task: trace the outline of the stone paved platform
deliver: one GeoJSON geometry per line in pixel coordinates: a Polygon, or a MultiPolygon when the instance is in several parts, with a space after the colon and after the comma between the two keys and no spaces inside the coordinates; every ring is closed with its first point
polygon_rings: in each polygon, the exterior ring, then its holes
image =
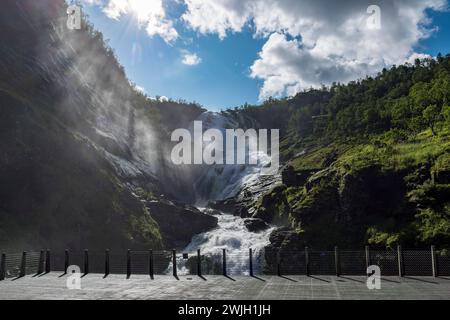
{"type": "Polygon", "coordinates": [[[129,280],[122,275],[111,275],[104,279],[102,275],[91,274],[82,278],[82,290],[67,290],[66,285],[67,277],[56,272],[41,276],[29,276],[15,280],[9,279],[0,282],[0,299],[141,299],[184,299],[205,300],[210,299],[231,300],[236,299],[265,300],[338,299],[443,299],[450,300],[450,278],[412,277],[401,278],[395,277],[382,278],[382,290],[368,290],[365,283],[366,277],[300,276],[291,276],[287,278],[272,276],[262,276],[258,278],[253,278],[246,276],[237,276],[232,279],[221,276],[206,276],[204,280],[196,276],[189,277],[183,276],[178,280],[170,276],[157,276],[152,280],[146,276],[132,276],[129,280]]]}

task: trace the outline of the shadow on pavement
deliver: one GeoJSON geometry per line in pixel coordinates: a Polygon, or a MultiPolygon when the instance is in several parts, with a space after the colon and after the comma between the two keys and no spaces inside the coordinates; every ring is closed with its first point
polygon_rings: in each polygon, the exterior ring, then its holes
{"type": "Polygon", "coordinates": [[[266,282],[266,280],[261,278],[257,276],[252,276],[250,277],[261,281],[266,282]]]}
{"type": "Polygon", "coordinates": [[[279,277],[290,281],[293,282],[297,282],[297,280],[287,277],[288,276],[279,275],[279,277]]]}
{"type": "Polygon", "coordinates": [[[343,279],[356,282],[361,283],[365,283],[364,281],[356,279],[350,277],[344,276],[343,277],[342,275],[337,278],[339,279],[343,279]]]}
{"type": "Polygon", "coordinates": [[[232,281],[237,281],[231,277],[227,275],[224,276],[224,277],[232,281]]]}
{"type": "Polygon", "coordinates": [[[329,283],[331,282],[325,279],[320,278],[316,276],[312,276],[310,274],[308,277],[316,280],[328,283],[329,283]]]}
{"type": "Polygon", "coordinates": [[[418,281],[426,283],[435,284],[439,284],[436,282],[420,278],[410,277],[411,276],[406,276],[403,278],[408,279],[418,281]]]}

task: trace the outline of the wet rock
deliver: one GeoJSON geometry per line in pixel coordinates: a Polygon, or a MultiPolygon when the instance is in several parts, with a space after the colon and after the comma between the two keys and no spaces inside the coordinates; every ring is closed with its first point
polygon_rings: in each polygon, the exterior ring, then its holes
{"type": "Polygon", "coordinates": [[[248,218],[244,220],[244,223],[247,229],[251,232],[259,232],[265,230],[269,228],[269,225],[261,219],[255,218],[248,218]]]}
{"type": "Polygon", "coordinates": [[[217,210],[221,211],[225,213],[232,214],[234,215],[235,213],[236,206],[236,202],[234,198],[231,198],[223,200],[212,201],[208,203],[208,207],[217,210]]]}
{"type": "Polygon", "coordinates": [[[264,250],[266,263],[267,264],[266,268],[268,272],[274,273],[277,268],[278,261],[280,260],[283,265],[283,272],[289,272],[288,266],[294,266],[295,272],[298,272],[300,266],[305,264],[304,257],[304,253],[305,243],[301,236],[293,230],[287,227],[283,227],[274,230],[271,234],[269,239],[270,243],[264,250]]]}
{"type": "Polygon", "coordinates": [[[236,208],[235,213],[242,218],[246,218],[250,216],[250,214],[248,208],[244,205],[240,204],[242,205],[237,204],[235,208],[236,208]]]}
{"type": "Polygon", "coordinates": [[[222,213],[218,210],[210,208],[206,208],[203,212],[208,215],[215,216],[222,215],[222,213]]]}
{"type": "Polygon", "coordinates": [[[273,188],[271,192],[267,193],[262,197],[260,205],[253,216],[253,218],[258,218],[268,223],[273,223],[279,225],[288,225],[289,205],[283,191],[287,190],[285,185],[280,185],[274,188],[273,188]]]}
{"type": "Polygon", "coordinates": [[[229,214],[236,216],[241,216],[239,217],[245,218],[250,216],[247,205],[245,202],[239,202],[234,198],[230,198],[230,199],[214,201],[209,202],[208,205],[211,209],[220,211],[224,213],[229,214]]]}
{"type": "Polygon", "coordinates": [[[266,248],[280,250],[288,248],[290,250],[304,250],[305,245],[304,241],[301,236],[292,229],[288,227],[281,227],[283,228],[278,228],[273,231],[270,235],[269,239],[270,243],[266,248]]]}
{"type": "Polygon", "coordinates": [[[187,206],[180,206],[166,200],[155,200],[147,202],[147,206],[153,219],[158,223],[166,247],[173,248],[182,248],[189,244],[193,236],[213,229],[217,227],[218,220],[217,217],[202,213],[201,211],[193,207],[187,206]]]}
{"type": "Polygon", "coordinates": [[[132,153],[129,147],[125,143],[121,143],[115,139],[99,131],[93,131],[93,141],[105,148],[105,150],[114,155],[128,160],[132,159],[132,153]]]}

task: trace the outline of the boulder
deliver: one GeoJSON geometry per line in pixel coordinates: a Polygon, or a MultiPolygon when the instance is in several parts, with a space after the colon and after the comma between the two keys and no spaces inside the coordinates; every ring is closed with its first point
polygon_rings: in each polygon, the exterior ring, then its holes
{"type": "Polygon", "coordinates": [[[177,205],[167,200],[155,200],[147,202],[147,206],[153,219],[158,223],[163,239],[165,246],[169,248],[183,248],[189,244],[193,236],[213,229],[217,227],[218,220],[217,217],[203,213],[199,210],[193,207],[177,205]]]}
{"type": "Polygon", "coordinates": [[[205,208],[203,212],[208,215],[214,216],[218,216],[223,214],[218,210],[210,208],[205,208]]]}
{"type": "Polygon", "coordinates": [[[284,272],[289,272],[289,266],[294,266],[295,272],[298,272],[299,265],[304,264],[304,259],[305,255],[304,253],[305,243],[301,236],[293,230],[287,227],[283,227],[274,230],[269,237],[270,244],[266,246],[264,251],[266,264],[266,268],[269,272],[277,269],[278,258],[282,260],[284,272]]]}
{"type": "Polygon", "coordinates": [[[289,205],[286,198],[284,192],[286,189],[286,185],[279,185],[272,189],[271,192],[267,193],[262,196],[260,204],[253,215],[253,218],[258,218],[268,223],[271,223],[279,225],[284,225],[288,224],[289,210],[289,205]]]}
{"type": "Polygon", "coordinates": [[[255,218],[246,218],[248,219],[244,219],[244,223],[247,229],[251,232],[259,232],[265,230],[269,228],[269,225],[261,219],[255,218]]]}
{"type": "Polygon", "coordinates": [[[292,229],[288,227],[282,227],[276,229],[271,233],[269,238],[270,244],[265,248],[276,250],[281,250],[285,249],[292,250],[300,250],[298,251],[304,250],[305,244],[304,239],[297,233],[292,229]]]}
{"type": "Polygon", "coordinates": [[[208,207],[217,210],[230,214],[235,214],[236,204],[236,202],[234,198],[228,198],[230,199],[212,201],[208,203],[208,207]]]}

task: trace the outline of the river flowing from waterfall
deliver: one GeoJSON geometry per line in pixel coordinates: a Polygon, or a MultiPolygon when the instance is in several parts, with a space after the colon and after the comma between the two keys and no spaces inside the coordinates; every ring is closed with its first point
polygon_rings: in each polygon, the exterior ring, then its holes
{"type": "MultiPolygon", "coordinates": [[[[249,247],[253,250],[253,262],[255,274],[262,265],[263,253],[263,248],[269,244],[269,237],[274,228],[272,227],[257,233],[248,231],[244,223],[244,219],[240,217],[221,213],[223,214],[217,215],[218,221],[218,226],[213,230],[194,236],[190,244],[185,248],[183,252],[192,254],[196,253],[197,249],[200,249],[202,255],[213,259],[217,262],[221,262],[223,249],[226,249],[227,265],[227,272],[230,274],[238,274],[249,275],[249,247]]],[[[189,272],[182,263],[178,269],[181,274],[189,272]]]]}

